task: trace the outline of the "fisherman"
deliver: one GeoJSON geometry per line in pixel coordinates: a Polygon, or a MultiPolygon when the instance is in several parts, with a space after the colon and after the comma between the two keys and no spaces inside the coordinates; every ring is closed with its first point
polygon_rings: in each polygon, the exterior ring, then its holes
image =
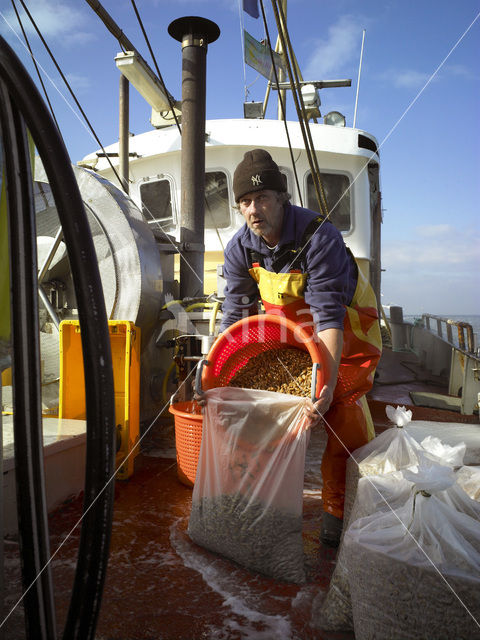
{"type": "Polygon", "coordinates": [[[324,348],[326,363],[327,378],[316,402],[307,401],[306,412],[309,427],[324,422],[328,437],[327,446],[321,463],[323,511],[320,540],[324,545],[338,547],[343,524],[346,464],[349,453],[368,442],[375,433],[364,394],[371,388],[375,369],[381,353],[381,339],[375,294],[347,248],[339,231],[324,217],[315,212],[290,204],[285,178],[268,152],[260,148],[246,152],[234,173],[233,186],[235,200],[246,224],[232,237],[225,250],[224,275],[226,282],[221,332],[243,317],[258,313],[258,300],[262,300],[266,313],[280,313],[316,333],[324,348]]]}

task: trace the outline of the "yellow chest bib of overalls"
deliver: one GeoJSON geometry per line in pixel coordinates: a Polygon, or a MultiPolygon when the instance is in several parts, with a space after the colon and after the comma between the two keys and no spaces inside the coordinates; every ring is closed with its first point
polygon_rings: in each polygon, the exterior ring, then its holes
{"type": "Polygon", "coordinates": [[[303,273],[277,273],[268,271],[264,268],[259,266],[254,266],[248,271],[258,285],[260,296],[264,304],[278,306],[285,306],[302,299],[307,279],[307,274],[303,273]]]}

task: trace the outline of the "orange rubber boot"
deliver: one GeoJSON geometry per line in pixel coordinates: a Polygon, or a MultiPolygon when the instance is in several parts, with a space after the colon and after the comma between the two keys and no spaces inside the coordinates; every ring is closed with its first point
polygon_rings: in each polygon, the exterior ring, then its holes
{"type": "Polygon", "coordinates": [[[359,403],[347,404],[335,403],[324,416],[328,439],[321,466],[323,484],[322,497],[324,510],[338,518],[343,518],[345,491],[346,464],[350,453],[368,442],[367,423],[363,410],[359,403]]]}

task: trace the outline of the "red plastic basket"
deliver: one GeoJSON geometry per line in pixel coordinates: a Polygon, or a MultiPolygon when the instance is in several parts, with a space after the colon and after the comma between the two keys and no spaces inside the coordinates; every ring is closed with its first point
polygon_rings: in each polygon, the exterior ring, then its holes
{"type": "Polygon", "coordinates": [[[201,413],[192,413],[195,406],[192,401],[175,403],[169,407],[169,412],[174,415],[175,429],[175,438],[177,462],[177,475],[180,481],[184,484],[191,487],[194,486],[202,436],[203,416],[201,413]]]}
{"type": "Polygon", "coordinates": [[[212,346],[203,365],[201,373],[201,385],[204,390],[216,387],[227,386],[237,371],[243,367],[253,357],[265,351],[282,348],[300,349],[310,354],[314,368],[316,382],[313,396],[318,397],[323,386],[325,377],[325,359],[322,352],[322,345],[315,336],[308,332],[300,325],[280,315],[266,314],[247,317],[233,324],[219,336],[212,346]]]}

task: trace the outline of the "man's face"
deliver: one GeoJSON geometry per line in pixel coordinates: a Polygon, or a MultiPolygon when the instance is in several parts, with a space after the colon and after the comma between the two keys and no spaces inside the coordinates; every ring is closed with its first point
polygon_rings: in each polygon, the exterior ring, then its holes
{"type": "Polygon", "coordinates": [[[280,239],[283,220],[283,203],[279,196],[278,192],[271,190],[263,190],[246,194],[240,198],[239,203],[240,211],[244,217],[247,225],[257,236],[263,237],[268,244],[273,245],[278,243],[280,239]]]}

